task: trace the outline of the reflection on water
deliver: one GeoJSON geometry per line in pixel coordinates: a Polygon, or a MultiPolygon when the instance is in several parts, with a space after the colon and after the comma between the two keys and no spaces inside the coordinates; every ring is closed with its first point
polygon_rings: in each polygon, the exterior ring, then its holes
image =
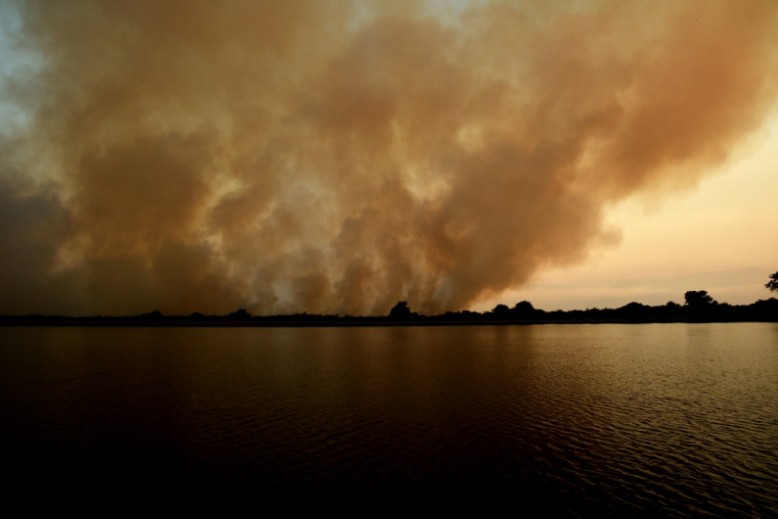
{"type": "Polygon", "coordinates": [[[562,514],[768,516],[778,511],[778,325],[744,323],[738,324],[592,325],[477,327],[237,329],[0,328],[0,386],[2,398],[2,476],[9,482],[0,493],[5,510],[32,514],[70,509],[99,513],[272,511],[295,514],[313,502],[321,510],[387,513],[459,511],[477,515],[505,513],[531,515],[562,514]]]}

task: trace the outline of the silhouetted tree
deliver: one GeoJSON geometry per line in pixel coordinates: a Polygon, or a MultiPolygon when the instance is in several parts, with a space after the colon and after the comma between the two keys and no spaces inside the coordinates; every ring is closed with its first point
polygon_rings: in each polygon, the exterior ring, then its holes
{"type": "Polygon", "coordinates": [[[525,300],[518,303],[513,307],[512,312],[515,317],[521,319],[529,319],[535,316],[537,312],[536,310],[530,302],[525,300]]]}
{"type": "Polygon", "coordinates": [[[390,310],[389,317],[396,319],[406,319],[411,317],[414,315],[409,308],[406,301],[400,301],[390,310]]]}
{"type": "Polygon", "coordinates": [[[636,317],[642,314],[648,307],[642,303],[636,302],[631,302],[616,310],[621,314],[627,317],[636,317]]]}
{"type": "Polygon", "coordinates": [[[517,312],[525,312],[523,313],[531,312],[535,310],[532,304],[528,301],[524,300],[524,301],[519,302],[514,306],[513,310],[517,312]]]}
{"type": "Polygon", "coordinates": [[[508,318],[510,315],[510,310],[508,306],[504,304],[497,304],[493,309],[491,313],[496,317],[501,318],[508,318]]]}
{"type": "Polygon", "coordinates": [[[243,320],[251,318],[251,314],[245,309],[239,309],[231,313],[226,316],[227,319],[239,320],[243,320]]]}
{"type": "Polygon", "coordinates": [[[710,306],[716,304],[716,302],[706,291],[702,290],[703,291],[688,291],[684,294],[686,305],[692,308],[702,308],[710,306]]]}
{"type": "Polygon", "coordinates": [[[775,272],[769,276],[769,281],[765,284],[765,288],[766,288],[772,292],[778,292],[778,272],[775,272]]]}

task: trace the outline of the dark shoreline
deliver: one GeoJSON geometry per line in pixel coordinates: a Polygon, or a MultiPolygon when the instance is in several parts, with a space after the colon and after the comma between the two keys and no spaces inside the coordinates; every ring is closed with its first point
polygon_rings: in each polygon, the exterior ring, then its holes
{"type": "Polygon", "coordinates": [[[0,326],[63,327],[188,327],[195,328],[240,327],[261,327],[292,328],[315,327],[377,327],[410,326],[515,326],[546,324],[612,324],[778,322],[778,299],[772,298],[747,305],[716,304],[697,308],[686,305],[669,304],[661,306],[649,306],[634,302],[618,309],[558,310],[553,311],[535,310],[530,304],[518,305],[512,309],[505,307],[482,313],[467,311],[453,312],[432,316],[414,314],[381,316],[348,316],[303,314],[262,316],[253,316],[244,310],[221,316],[196,314],[185,316],[164,315],[158,312],[132,316],[84,316],[80,317],[49,315],[16,315],[0,316],[0,326]]]}

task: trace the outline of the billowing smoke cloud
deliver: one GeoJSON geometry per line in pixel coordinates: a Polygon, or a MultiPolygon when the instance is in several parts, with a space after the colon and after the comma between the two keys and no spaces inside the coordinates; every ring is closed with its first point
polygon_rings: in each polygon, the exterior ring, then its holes
{"type": "Polygon", "coordinates": [[[243,306],[256,313],[288,312],[385,313],[400,298],[424,312],[463,308],[525,282],[540,269],[581,261],[590,249],[613,241],[614,232],[603,227],[602,214],[609,204],[637,192],[692,185],[758,125],[776,95],[778,4],[772,1],[646,2],[438,2],[135,0],[129,2],[24,0],[12,5],[20,21],[12,35],[30,66],[6,67],[2,93],[23,116],[4,137],[0,181],[2,252],[0,259],[0,312],[135,313],[157,308],[167,313],[224,312],[243,306]]]}

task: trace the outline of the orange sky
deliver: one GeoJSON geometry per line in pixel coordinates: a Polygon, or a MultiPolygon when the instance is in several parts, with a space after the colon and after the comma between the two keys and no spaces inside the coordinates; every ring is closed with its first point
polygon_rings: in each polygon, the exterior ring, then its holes
{"type": "Polygon", "coordinates": [[[598,306],[618,307],[632,301],[657,304],[673,301],[683,304],[683,293],[688,290],[706,290],[718,300],[735,304],[745,304],[772,296],[764,287],[769,274],[778,271],[778,148],[778,111],[767,119],[765,126],[739,148],[727,162],[716,169],[711,176],[688,190],[653,199],[638,196],[624,201],[612,209],[608,219],[622,234],[620,243],[595,252],[581,265],[542,273],[525,287],[507,292],[478,306],[486,310],[501,302],[510,302],[527,299],[546,309],[566,309],[598,306]]]}

